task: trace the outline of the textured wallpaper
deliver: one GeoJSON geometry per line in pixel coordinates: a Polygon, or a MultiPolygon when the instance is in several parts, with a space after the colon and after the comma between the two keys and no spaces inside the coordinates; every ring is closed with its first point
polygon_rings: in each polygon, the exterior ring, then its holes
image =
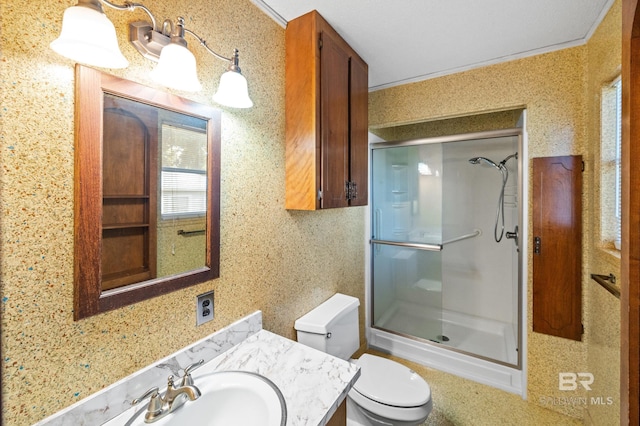
{"type": "MultiPolygon", "coordinates": [[[[159,20],[184,16],[187,27],[202,36],[213,49],[228,57],[238,47],[242,70],[249,82],[249,92],[256,106],[249,110],[222,109],[221,233],[221,277],[213,281],[77,322],[73,322],[74,63],[49,50],[49,43],[58,36],[64,9],[77,3],[72,0],[23,2],[8,0],[0,5],[1,24],[4,29],[1,33],[0,87],[2,103],[0,111],[0,257],[2,357],[2,409],[3,425],[29,425],[68,406],[147,365],[260,308],[264,314],[264,328],[294,339],[293,321],[338,291],[364,299],[364,207],[306,213],[284,210],[284,30],[247,0],[188,1],[150,0],[145,3],[159,20]],[[195,327],[195,295],[214,289],[215,293],[215,320],[195,327]]],[[[153,87],[148,74],[154,63],[142,58],[128,42],[128,22],[147,19],[143,12],[119,12],[106,8],[106,13],[115,24],[121,49],[131,64],[127,69],[105,71],[153,87]]],[[[196,58],[203,90],[195,94],[176,93],[208,105],[226,64],[205,52],[194,39],[186,38],[196,58]]]]}

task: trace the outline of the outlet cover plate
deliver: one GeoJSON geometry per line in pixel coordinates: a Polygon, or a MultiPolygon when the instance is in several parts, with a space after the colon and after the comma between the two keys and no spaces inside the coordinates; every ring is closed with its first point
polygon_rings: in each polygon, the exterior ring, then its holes
{"type": "Polygon", "coordinates": [[[214,316],[214,290],[206,293],[201,294],[196,297],[197,301],[196,312],[196,324],[197,326],[201,325],[206,322],[213,320],[214,316]]]}

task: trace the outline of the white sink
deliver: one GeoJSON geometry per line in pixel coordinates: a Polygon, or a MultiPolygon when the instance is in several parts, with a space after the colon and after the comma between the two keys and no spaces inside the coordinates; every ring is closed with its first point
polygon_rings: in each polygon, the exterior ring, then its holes
{"type": "MultiPolygon", "coordinates": [[[[155,426],[174,425],[194,425],[207,426],[211,425],[256,426],[284,426],[286,422],[286,406],[283,396],[275,384],[263,376],[254,373],[239,371],[220,371],[201,375],[194,378],[195,385],[200,389],[201,395],[196,401],[188,401],[174,412],[150,424],[155,426]]],[[[133,412],[129,410],[114,420],[121,419],[126,416],[126,423],[116,422],[128,426],[139,426],[146,425],[144,418],[146,407],[146,401],[141,403],[142,407],[133,412]]],[[[111,426],[111,421],[106,424],[111,426]]]]}

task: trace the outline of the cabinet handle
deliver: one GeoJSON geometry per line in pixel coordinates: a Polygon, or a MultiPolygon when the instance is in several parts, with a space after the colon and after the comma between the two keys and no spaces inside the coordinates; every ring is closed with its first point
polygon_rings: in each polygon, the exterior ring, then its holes
{"type": "Polygon", "coordinates": [[[347,181],[346,183],[345,181],[346,195],[346,199],[348,200],[352,200],[357,198],[357,183],[355,182],[347,181]]]}

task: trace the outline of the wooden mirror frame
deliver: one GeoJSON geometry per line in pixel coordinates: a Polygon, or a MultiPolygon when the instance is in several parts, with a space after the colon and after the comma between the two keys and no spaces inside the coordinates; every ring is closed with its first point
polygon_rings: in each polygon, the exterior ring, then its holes
{"type": "Polygon", "coordinates": [[[138,302],[219,277],[220,237],[220,189],[221,115],[219,110],[171,94],[120,78],[80,65],[75,66],[75,118],[74,233],[74,321],[138,302]],[[207,170],[206,254],[204,267],[183,273],[136,283],[106,291],[102,291],[102,256],[103,156],[103,106],[105,93],[206,120],[208,151],[207,170]]]}

